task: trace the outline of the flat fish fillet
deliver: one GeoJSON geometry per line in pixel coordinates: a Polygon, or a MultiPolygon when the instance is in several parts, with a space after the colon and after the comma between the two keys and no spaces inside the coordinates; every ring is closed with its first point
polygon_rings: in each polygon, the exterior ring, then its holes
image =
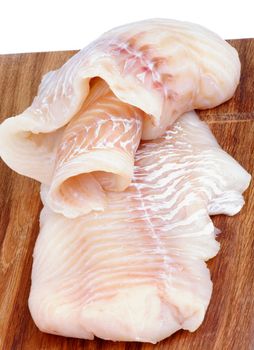
{"type": "MultiPolygon", "coordinates": [[[[240,63],[236,50],[212,32],[196,24],[164,19],[152,19],[116,28],[106,33],[75,55],[58,70],[47,73],[43,78],[38,93],[31,106],[18,116],[5,120],[0,127],[0,156],[10,167],[19,173],[33,178],[51,187],[51,199],[49,203],[51,207],[57,208],[56,212],[63,212],[63,203],[55,203],[53,193],[58,190],[60,180],[57,173],[59,169],[55,172],[55,163],[64,128],[78,113],[88,97],[93,78],[98,77],[107,83],[115,97],[124,103],[138,108],[146,114],[143,119],[142,139],[153,139],[163,134],[167,127],[173,123],[183,113],[196,108],[211,108],[231,98],[239,81],[240,71],[240,63]],[[54,174],[56,183],[51,183],[54,174]]],[[[100,194],[100,187],[91,176],[89,182],[97,195],[96,198],[91,198],[92,207],[102,208],[104,200],[100,194]]],[[[105,172],[102,156],[98,161],[98,171],[105,172]]],[[[122,159],[127,170],[130,166],[129,160],[122,159]]],[[[74,207],[69,216],[77,216],[74,207]]],[[[87,192],[86,187],[82,192],[87,192]]],[[[110,168],[105,170],[111,172],[110,168]]],[[[125,175],[120,179],[125,179],[125,175]]]]}
{"type": "Polygon", "coordinates": [[[196,114],[192,112],[185,115],[159,139],[142,143],[136,154],[133,183],[123,192],[109,192],[108,208],[102,213],[93,212],[75,219],[69,219],[54,213],[46,207],[42,210],[40,233],[35,247],[31,290],[29,300],[30,311],[35,322],[42,331],[72,337],[91,339],[95,336],[105,339],[129,341],[141,341],[155,343],[169,336],[180,329],[193,331],[199,327],[203,320],[211,296],[212,288],[209,271],[204,262],[217,254],[220,245],[215,238],[217,232],[209,216],[220,213],[234,216],[244,204],[242,193],[248,186],[251,177],[236,161],[220,148],[207,125],[199,120],[196,114]]]}
{"type": "Polygon", "coordinates": [[[43,186],[42,194],[49,207],[57,213],[61,213],[67,217],[74,217],[96,210],[101,211],[106,207],[107,203],[106,191],[123,191],[130,185],[133,175],[134,157],[141,139],[143,112],[137,108],[122,102],[115,96],[104,81],[100,79],[93,83],[90,93],[89,98],[79,112],[66,127],[58,145],[53,176],[49,186],[43,186]]]}

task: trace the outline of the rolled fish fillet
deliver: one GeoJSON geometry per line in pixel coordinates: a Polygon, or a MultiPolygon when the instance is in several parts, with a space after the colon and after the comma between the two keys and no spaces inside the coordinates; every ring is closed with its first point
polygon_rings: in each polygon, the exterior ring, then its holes
{"type": "Polygon", "coordinates": [[[56,212],[61,213],[67,217],[75,217],[93,210],[99,211],[104,209],[107,200],[106,191],[123,191],[128,187],[132,180],[134,164],[134,157],[140,141],[142,129],[142,121],[144,113],[136,107],[120,102],[102,79],[94,80],[89,97],[82,108],[66,127],[58,145],[55,168],[50,185],[42,185],[42,195],[50,208],[56,212]]]}
{"type": "Polygon", "coordinates": [[[205,262],[217,254],[220,245],[215,238],[217,231],[208,215],[221,213],[234,216],[244,204],[242,193],[248,186],[251,177],[236,161],[220,148],[206,124],[200,121],[195,113],[188,113],[161,137],[156,140],[142,143],[136,154],[135,168],[133,182],[124,192],[109,192],[108,208],[102,213],[93,212],[75,219],[69,219],[54,213],[46,207],[41,212],[40,233],[35,246],[29,307],[33,318],[38,327],[45,332],[72,337],[91,339],[95,336],[105,339],[156,343],[180,329],[195,331],[202,323],[212,292],[212,283],[205,262]]]}
{"type": "MultiPolygon", "coordinates": [[[[75,168],[74,173],[70,178],[61,171],[61,159],[67,159],[69,154],[63,154],[68,148],[63,140],[81,117],[79,125],[83,124],[83,113],[87,118],[90,111],[97,111],[99,102],[91,97],[94,78],[99,77],[109,87],[111,96],[109,104],[116,104],[117,116],[122,115],[124,119],[134,118],[133,124],[142,117],[141,130],[143,139],[153,139],[162,135],[168,126],[185,112],[197,108],[211,108],[231,98],[239,81],[240,71],[240,63],[236,50],[215,34],[196,24],[164,19],[151,19],[116,28],[106,33],[75,55],[59,69],[48,73],[44,76],[32,105],[19,115],[4,121],[0,127],[0,156],[13,169],[19,173],[33,178],[46,185],[43,191],[43,197],[49,190],[48,203],[56,212],[63,212],[63,204],[67,206],[65,212],[68,216],[73,217],[89,211],[89,204],[84,203],[90,198],[90,209],[99,210],[105,206],[106,196],[102,189],[108,187],[105,183],[115,184],[114,190],[118,191],[125,188],[133,173],[131,157],[125,153],[114,152],[114,145],[108,154],[101,152],[96,159],[97,170],[86,167],[75,168]],[[68,198],[70,194],[69,187],[80,187],[79,193],[80,199],[68,198]],[[83,187],[82,173],[88,184],[83,187]],[[114,170],[112,167],[114,156],[116,158],[114,170]],[[81,207],[80,212],[76,210],[78,202],[81,207]],[[91,102],[90,108],[86,105],[89,98],[91,102]],[[100,172],[96,176],[90,172],[100,172]]],[[[104,114],[104,124],[108,103],[100,105],[97,120],[104,114]]],[[[127,132],[126,136],[130,142],[133,137],[132,132],[127,132]]],[[[106,124],[113,127],[116,122],[115,118],[106,124]]],[[[119,137],[117,132],[112,131],[112,137],[119,137]]],[[[91,152],[90,164],[94,150],[90,149],[86,156],[91,152]]],[[[101,131],[101,140],[105,131],[104,126],[101,131]]],[[[65,172],[69,159],[64,166],[65,172]]],[[[83,145],[80,134],[78,138],[83,145]]]]}

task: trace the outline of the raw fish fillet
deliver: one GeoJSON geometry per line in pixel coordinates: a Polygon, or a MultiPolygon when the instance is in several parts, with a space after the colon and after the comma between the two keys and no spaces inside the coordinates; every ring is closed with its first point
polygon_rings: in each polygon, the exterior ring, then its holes
{"type": "MultiPolygon", "coordinates": [[[[142,115],[142,127],[140,132],[138,125],[134,125],[130,132],[126,131],[126,142],[131,144],[134,134],[142,132],[142,139],[153,139],[163,134],[167,127],[185,112],[197,108],[211,108],[231,98],[239,81],[240,71],[240,64],[237,52],[226,42],[210,31],[195,24],[163,19],[153,19],[123,26],[109,31],[75,55],[58,70],[50,72],[44,76],[37,95],[31,106],[18,116],[5,120],[0,127],[0,155],[9,166],[19,173],[33,178],[46,185],[43,190],[43,196],[47,196],[47,203],[52,209],[69,217],[74,217],[91,210],[101,210],[105,207],[107,199],[105,189],[121,190],[128,186],[133,172],[133,155],[138,142],[137,136],[130,151],[119,152],[116,145],[108,152],[112,142],[117,144],[120,131],[125,124],[124,120],[134,118],[133,123],[139,122],[142,115]],[[101,127],[101,138],[105,143],[105,153],[97,153],[95,165],[90,168],[90,163],[95,156],[96,140],[96,131],[92,132],[91,149],[85,154],[89,161],[85,168],[79,166],[81,154],[77,154],[77,163],[71,172],[67,168],[70,161],[68,154],[64,155],[65,150],[59,148],[59,144],[64,147],[64,140],[71,137],[72,130],[76,130],[75,122],[80,127],[78,119],[96,111],[100,101],[93,97],[91,89],[95,76],[105,81],[110,89],[109,104],[100,104],[98,115],[106,115],[114,102],[117,118],[107,123],[113,127],[112,139],[102,135],[109,129],[101,127]],[[121,113],[123,118],[122,127],[118,123],[121,113]],[[71,121],[70,126],[64,127],[71,121]],[[60,163],[64,157],[64,164],[60,163]]],[[[79,147],[88,135],[84,132],[84,140],[79,134],[77,144],[73,140],[75,147],[79,147]]],[[[76,155],[76,148],[71,156],[73,165],[76,155]]],[[[90,117],[95,121],[98,116],[90,117]]]]}
{"type": "Polygon", "coordinates": [[[49,207],[56,212],[61,213],[67,217],[75,217],[93,210],[103,210],[106,205],[107,199],[105,191],[123,191],[130,185],[133,175],[134,157],[141,138],[142,124],[144,113],[137,108],[124,103],[118,100],[103,80],[97,80],[93,85],[88,99],[82,108],[66,127],[58,146],[55,167],[52,180],[49,186],[43,186],[43,196],[49,207]]]}
{"type": "Polygon", "coordinates": [[[54,213],[46,207],[42,211],[40,225],[40,233],[35,247],[31,290],[29,300],[30,311],[35,322],[42,331],[65,336],[92,339],[95,335],[104,339],[131,341],[141,341],[155,343],[169,336],[180,329],[195,331],[202,322],[211,296],[212,288],[209,271],[204,262],[216,255],[220,245],[215,239],[217,231],[208,215],[221,213],[229,215],[237,214],[244,203],[242,193],[248,186],[251,177],[234,159],[221,149],[206,124],[200,121],[195,113],[191,112],[180,118],[178,122],[159,139],[142,143],[136,154],[133,183],[123,192],[109,192],[108,208],[102,213],[92,212],[75,219],[69,219],[54,213]]]}

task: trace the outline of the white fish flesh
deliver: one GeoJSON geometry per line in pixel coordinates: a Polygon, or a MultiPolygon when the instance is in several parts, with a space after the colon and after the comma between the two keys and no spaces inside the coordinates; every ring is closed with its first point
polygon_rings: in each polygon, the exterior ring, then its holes
{"type": "MultiPolygon", "coordinates": [[[[110,89],[111,102],[100,105],[99,115],[107,115],[111,103],[117,105],[116,117],[120,115],[129,123],[131,115],[138,122],[142,116],[141,132],[135,124],[131,132],[127,132],[125,142],[131,144],[134,133],[141,134],[143,139],[153,139],[163,134],[167,127],[185,112],[197,108],[211,108],[231,98],[239,81],[240,71],[240,63],[236,50],[215,34],[196,24],[164,19],[153,19],[119,27],[106,33],[75,55],[59,69],[45,75],[40,85],[38,93],[31,106],[18,116],[5,120],[0,127],[0,156],[13,169],[19,173],[33,178],[45,184],[43,195],[47,196],[48,205],[54,210],[69,217],[74,217],[93,210],[103,210],[107,201],[105,190],[114,184],[114,190],[122,190],[129,184],[133,171],[133,156],[124,151],[118,153],[114,146],[110,148],[110,139],[103,137],[104,127],[101,128],[101,140],[104,138],[105,150],[97,154],[95,162],[96,141],[91,142],[92,146],[86,154],[87,159],[91,156],[86,167],[80,165],[79,145],[74,140],[71,157],[64,155],[64,167],[58,157],[62,158],[60,147],[66,147],[65,139],[69,139],[73,129],[77,133],[83,132],[75,130],[82,124],[77,121],[81,117],[83,126],[83,116],[88,117],[88,113],[96,113],[99,101],[90,94],[94,78],[99,77],[110,89]],[[72,157],[72,166],[77,155],[76,167],[67,168],[72,157]],[[69,121],[71,125],[64,130],[69,121]],[[94,166],[90,166],[94,159],[94,166]]],[[[112,126],[117,123],[114,113],[106,123],[112,126]]],[[[117,129],[112,131],[114,138],[119,137],[117,129]]],[[[135,140],[131,154],[135,151],[137,140],[135,140]]],[[[105,123],[100,117],[100,123],[105,123]]],[[[93,117],[94,122],[99,118],[93,117]]],[[[88,135],[84,132],[84,138],[88,135]]]]}
{"type": "Polygon", "coordinates": [[[170,129],[162,137],[152,141],[142,143],[136,154],[136,158],[133,182],[124,192],[109,192],[108,208],[101,213],[93,212],[75,219],[69,219],[54,213],[46,207],[42,210],[40,233],[35,247],[31,291],[29,299],[29,306],[34,321],[42,331],[72,337],[91,339],[95,336],[105,339],[156,343],[180,329],[195,331],[202,322],[211,296],[212,288],[209,271],[204,262],[216,255],[220,246],[216,240],[216,230],[209,215],[221,213],[229,215],[237,214],[244,203],[242,193],[248,186],[251,177],[236,161],[220,148],[206,124],[200,121],[194,112],[185,115],[170,129]]]}
{"type": "Polygon", "coordinates": [[[97,80],[93,85],[88,99],[82,108],[66,127],[58,146],[54,171],[50,185],[42,187],[42,194],[47,204],[53,211],[61,213],[67,217],[75,217],[89,212],[93,210],[102,211],[107,205],[106,191],[123,191],[130,185],[133,175],[134,157],[141,138],[142,124],[144,113],[137,108],[119,101],[103,80],[97,80]]]}

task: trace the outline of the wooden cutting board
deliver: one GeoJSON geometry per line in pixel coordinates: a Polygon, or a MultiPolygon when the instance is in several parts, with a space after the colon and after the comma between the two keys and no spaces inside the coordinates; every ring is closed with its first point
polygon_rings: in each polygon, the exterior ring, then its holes
{"type": "MultiPolygon", "coordinates": [[[[221,244],[221,249],[218,255],[208,263],[214,284],[213,295],[204,322],[196,332],[181,331],[156,345],[135,343],[115,343],[101,340],[89,341],[73,339],[45,334],[38,330],[32,320],[27,305],[29,292],[32,261],[32,252],[38,232],[38,223],[41,206],[39,195],[39,184],[32,180],[16,174],[1,161],[0,166],[0,350],[19,349],[31,350],[58,349],[88,349],[141,350],[158,349],[183,350],[187,349],[202,350],[254,350],[254,226],[253,183],[245,194],[246,203],[240,214],[233,217],[216,216],[213,221],[222,231],[218,238],[221,244]]],[[[209,123],[221,146],[241,163],[253,175],[254,130],[254,39],[231,40],[230,43],[239,50],[242,66],[241,82],[233,99],[218,108],[202,112],[201,117],[209,123]]],[[[20,113],[31,103],[43,73],[59,67],[76,52],[73,51],[62,52],[38,53],[0,56],[0,121],[12,115],[20,113]]]]}

